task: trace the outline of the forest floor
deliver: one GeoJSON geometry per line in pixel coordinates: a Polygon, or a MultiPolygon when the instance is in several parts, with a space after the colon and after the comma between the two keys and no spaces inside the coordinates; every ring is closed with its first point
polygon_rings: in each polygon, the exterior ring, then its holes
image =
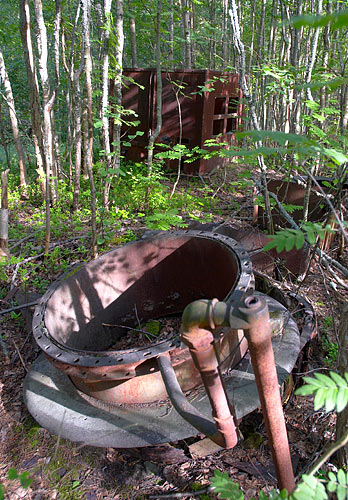
{"type": "MultiPolygon", "coordinates": [[[[13,500],[22,499],[34,500],[55,499],[70,500],[81,499],[90,500],[159,498],[169,492],[183,499],[195,496],[202,499],[215,498],[212,492],[196,492],[206,489],[215,470],[226,471],[233,480],[239,483],[247,499],[257,496],[260,489],[267,493],[277,485],[260,409],[255,411],[243,420],[245,428],[251,429],[250,437],[231,450],[218,449],[206,455],[194,445],[203,436],[158,447],[127,450],[82,446],[58,438],[39,426],[28,413],[23,401],[22,386],[26,373],[40,352],[33,338],[29,335],[24,315],[14,313],[1,316],[2,347],[0,353],[1,426],[0,433],[0,481],[6,488],[5,498],[13,500]],[[15,468],[19,474],[28,471],[33,481],[28,489],[22,488],[18,479],[8,480],[8,468],[15,468]]],[[[318,334],[306,351],[306,363],[294,369],[298,376],[319,368],[335,369],[337,350],[337,329],[340,315],[341,295],[328,287],[319,268],[314,264],[300,291],[313,305],[318,317],[318,334]]],[[[314,411],[311,397],[297,397],[292,393],[284,404],[285,415],[294,467],[297,474],[302,474],[319,455],[324,445],[334,437],[335,427],[335,414],[322,411],[314,411]]],[[[240,213],[238,217],[251,217],[250,207],[240,213]]],[[[12,299],[9,295],[2,303],[2,309],[8,307],[12,299]]],[[[225,217],[219,216],[213,220],[220,222],[225,217]]],[[[28,283],[30,291],[36,290],[30,284],[30,276],[28,283]]],[[[9,274],[9,284],[13,267],[9,274]]]]}

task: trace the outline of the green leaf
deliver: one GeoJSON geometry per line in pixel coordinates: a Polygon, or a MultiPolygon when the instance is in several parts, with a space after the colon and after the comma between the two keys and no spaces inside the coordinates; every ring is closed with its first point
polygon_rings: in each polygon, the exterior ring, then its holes
{"type": "Polygon", "coordinates": [[[330,481],[327,484],[327,488],[330,493],[332,493],[336,491],[337,486],[336,482],[330,481]]]}
{"type": "Polygon", "coordinates": [[[347,488],[344,486],[339,484],[337,487],[336,493],[338,500],[345,500],[347,496],[347,488]]]}
{"type": "Polygon", "coordinates": [[[337,386],[335,382],[329,377],[326,375],[322,373],[317,372],[314,376],[320,381],[322,386],[330,387],[333,388],[337,388],[337,386]]]}
{"type": "Polygon", "coordinates": [[[2,484],[0,482],[0,500],[4,500],[5,499],[4,494],[4,489],[2,484]]]}
{"type": "Polygon", "coordinates": [[[18,474],[17,469],[13,468],[10,468],[8,471],[8,479],[13,480],[13,479],[17,479],[18,478],[18,474]]]}
{"type": "Polygon", "coordinates": [[[305,238],[303,233],[300,231],[298,231],[297,234],[295,243],[296,247],[297,250],[301,249],[303,246],[305,242],[305,238]]]}
{"type": "Polygon", "coordinates": [[[328,413],[333,410],[334,410],[336,405],[337,395],[338,392],[337,387],[335,388],[330,388],[327,392],[325,402],[325,409],[326,413],[328,413]]]}
{"type": "Polygon", "coordinates": [[[328,476],[330,480],[331,481],[332,481],[336,482],[337,480],[336,475],[331,471],[328,472],[328,476]]]}
{"type": "Polygon", "coordinates": [[[263,249],[264,251],[268,251],[276,247],[277,246],[277,242],[275,238],[272,237],[271,241],[265,245],[263,249]]]}
{"type": "Polygon", "coordinates": [[[214,488],[216,492],[220,494],[220,498],[231,500],[244,500],[244,494],[240,489],[238,483],[234,483],[229,477],[227,473],[223,473],[219,471],[215,470],[214,472],[214,476],[211,480],[211,484],[214,488]]]}
{"type": "Polygon", "coordinates": [[[299,388],[295,390],[295,395],[303,396],[312,395],[317,389],[317,387],[307,384],[309,385],[304,385],[299,388]]]}
{"type": "Polygon", "coordinates": [[[338,387],[344,388],[348,389],[348,386],[346,382],[343,377],[341,377],[338,373],[331,371],[330,372],[330,377],[334,380],[338,387]]]}
{"type": "Polygon", "coordinates": [[[30,474],[28,471],[21,473],[19,477],[21,486],[26,489],[30,486],[34,479],[30,478],[30,474]]]}
{"type": "Polygon", "coordinates": [[[338,483],[342,485],[346,485],[346,477],[345,472],[341,469],[339,469],[337,473],[337,477],[338,483]]]}
{"type": "Polygon", "coordinates": [[[338,391],[336,405],[336,409],[338,413],[344,410],[348,403],[348,388],[346,387],[347,388],[340,387],[338,391]]]}
{"type": "Polygon", "coordinates": [[[315,244],[316,240],[316,238],[315,234],[312,230],[308,230],[307,233],[307,237],[308,241],[311,245],[315,244]]]}
{"type": "Polygon", "coordinates": [[[316,394],[314,400],[314,409],[317,410],[321,408],[325,403],[326,396],[327,390],[326,388],[319,388],[318,390],[317,388],[316,394]]]}
{"type": "Polygon", "coordinates": [[[322,383],[317,379],[313,377],[304,376],[302,380],[306,383],[310,384],[319,388],[323,387],[322,386],[322,383]]]}
{"type": "Polygon", "coordinates": [[[303,474],[302,476],[302,480],[311,488],[315,489],[317,485],[317,480],[314,476],[310,475],[303,474]]]}

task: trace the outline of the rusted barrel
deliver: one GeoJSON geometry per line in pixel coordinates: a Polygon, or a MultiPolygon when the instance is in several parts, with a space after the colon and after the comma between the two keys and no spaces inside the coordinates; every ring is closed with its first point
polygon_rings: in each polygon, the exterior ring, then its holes
{"type": "MultiPolygon", "coordinates": [[[[97,259],[77,268],[64,276],[49,288],[34,313],[33,330],[35,338],[46,356],[54,366],[68,375],[79,390],[103,401],[114,403],[146,403],[167,398],[166,392],[156,360],[158,355],[169,352],[178,379],[184,391],[201,384],[200,375],[194,366],[187,347],[180,343],[179,332],[168,340],[125,350],[114,350],[113,345],[132,328],[148,320],[180,313],[193,300],[206,297],[215,297],[221,300],[227,300],[234,294],[243,295],[254,291],[254,279],[248,253],[232,239],[222,235],[195,231],[180,232],[166,232],[116,248],[97,259]]],[[[225,334],[220,346],[222,358],[227,357],[231,352],[229,368],[238,363],[247,350],[246,342],[238,332],[231,330],[225,334]]]]}

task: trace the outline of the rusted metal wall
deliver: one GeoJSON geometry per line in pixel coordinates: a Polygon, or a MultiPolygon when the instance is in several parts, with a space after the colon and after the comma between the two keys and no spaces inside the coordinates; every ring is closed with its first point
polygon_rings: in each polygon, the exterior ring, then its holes
{"type": "MultiPolygon", "coordinates": [[[[204,143],[207,139],[218,138],[218,142],[226,142],[229,146],[233,144],[235,140],[234,132],[240,127],[242,110],[241,92],[238,87],[238,75],[204,70],[179,70],[170,72],[162,71],[162,127],[157,142],[173,146],[179,143],[183,144],[190,148],[195,146],[204,147],[204,143]],[[180,141],[180,114],[181,112],[182,136],[180,141]],[[214,87],[213,91],[200,89],[214,87]]],[[[157,98],[156,71],[152,69],[124,69],[126,84],[123,88],[123,96],[122,103],[124,108],[133,110],[139,117],[130,117],[129,121],[140,121],[136,128],[125,124],[122,131],[125,140],[137,130],[144,132],[143,136],[138,136],[130,141],[132,146],[123,149],[123,153],[127,159],[138,161],[147,157],[147,147],[150,130],[154,130],[156,126],[156,108],[157,98]]],[[[221,158],[213,158],[209,160],[200,160],[190,164],[182,164],[186,173],[206,173],[227,161],[221,158]]],[[[172,169],[177,169],[177,160],[172,160],[167,162],[172,169]]]]}

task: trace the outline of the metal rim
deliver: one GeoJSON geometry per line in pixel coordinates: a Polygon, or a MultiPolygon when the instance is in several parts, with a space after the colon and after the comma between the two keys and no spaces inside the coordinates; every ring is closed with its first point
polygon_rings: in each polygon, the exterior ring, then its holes
{"type": "MultiPolygon", "coordinates": [[[[69,273],[65,273],[61,278],[51,285],[40,301],[35,310],[33,320],[33,333],[36,341],[48,358],[56,364],[69,365],[63,368],[65,372],[69,374],[69,368],[80,367],[97,368],[117,365],[121,367],[131,363],[139,364],[146,360],[156,357],[160,354],[184,347],[178,337],[170,340],[152,344],[146,347],[141,347],[127,350],[109,351],[98,351],[82,350],[65,346],[52,337],[45,324],[45,314],[48,301],[64,280],[68,279],[69,273]]],[[[248,253],[234,240],[226,236],[211,232],[186,230],[187,231],[167,231],[154,237],[155,240],[170,237],[200,238],[214,241],[222,245],[234,254],[239,267],[239,275],[224,300],[229,301],[234,294],[241,296],[254,291],[254,280],[251,262],[248,253]]],[[[105,255],[112,254],[119,246],[91,262],[101,261],[105,255]]],[[[131,242],[123,246],[129,247],[137,242],[131,242]]],[[[86,264],[84,269],[90,264],[86,264]]]]}

